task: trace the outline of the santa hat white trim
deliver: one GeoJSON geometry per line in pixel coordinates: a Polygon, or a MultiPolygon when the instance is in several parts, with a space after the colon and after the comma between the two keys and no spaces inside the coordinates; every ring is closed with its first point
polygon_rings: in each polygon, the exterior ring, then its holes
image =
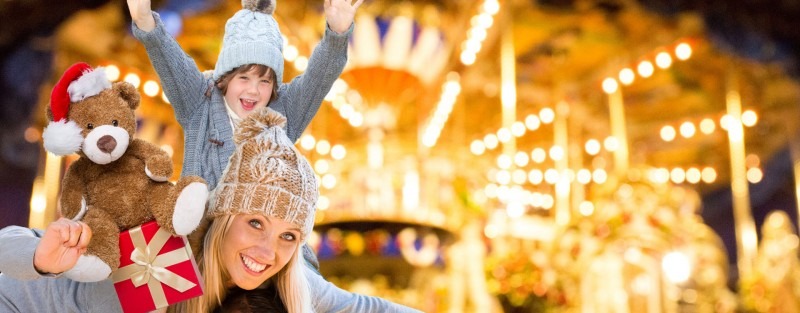
{"type": "Polygon", "coordinates": [[[69,84],[67,91],[70,97],[70,102],[77,102],[89,97],[94,96],[106,89],[111,88],[111,83],[107,77],[103,67],[98,67],[91,71],[86,71],[78,78],[69,84]]]}
{"type": "Polygon", "coordinates": [[[77,152],[80,150],[83,141],[82,130],[74,121],[67,121],[65,118],[60,121],[51,122],[44,130],[42,135],[44,148],[48,151],[56,155],[63,156],[72,154],[77,152]]]}

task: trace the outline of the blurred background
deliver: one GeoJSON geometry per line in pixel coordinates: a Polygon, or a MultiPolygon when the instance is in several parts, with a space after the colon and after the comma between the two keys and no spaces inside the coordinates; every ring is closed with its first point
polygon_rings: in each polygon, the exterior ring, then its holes
{"type": "MultiPolygon", "coordinates": [[[[317,251],[325,277],[345,289],[383,297],[429,312],[800,312],[797,222],[800,145],[797,138],[800,103],[800,2],[792,0],[704,1],[627,0],[425,0],[421,1],[367,0],[358,12],[350,44],[348,65],[296,146],[308,157],[319,176],[321,194],[312,245],[317,251]]],[[[132,82],[143,95],[138,112],[138,137],[157,144],[172,155],[177,179],[183,152],[182,132],[141,44],[130,33],[130,18],[124,1],[92,0],[82,1],[0,0],[0,198],[0,225],[43,227],[57,217],[58,193],[63,172],[77,156],[61,158],[44,152],[40,141],[51,87],[69,65],[79,61],[106,67],[111,79],[132,82]]],[[[202,70],[214,69],[226,20],[242,7],[236,0],[153,0],[169,30],[202,70]]],[[[321,0],[280,1],[275,14],[283,33],[286,80],[302,74],[325,26],[321,0]]]]}

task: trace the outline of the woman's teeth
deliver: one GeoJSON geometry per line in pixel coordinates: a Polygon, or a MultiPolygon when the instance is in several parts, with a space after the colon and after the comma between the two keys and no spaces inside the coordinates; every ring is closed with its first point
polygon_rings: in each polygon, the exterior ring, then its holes
{"type": "Polygon", "coordinates": [[[260,272],[264,271],[267,265],[259,263],[250,258],[243,255],[242,254],[241,258],[246,267],[250,270],[256,272],[260,272]]]}

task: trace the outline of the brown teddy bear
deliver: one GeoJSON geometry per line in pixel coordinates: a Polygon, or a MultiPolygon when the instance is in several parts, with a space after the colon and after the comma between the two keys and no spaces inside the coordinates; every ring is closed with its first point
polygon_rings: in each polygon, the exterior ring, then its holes
{"type": "Polygon", "coordinates": [[[140,103],[140,95],[134,86],[126,82],[110,83],[103,68],[93,69],[85,63],[77,63],[69,68],[54,87],[47,113],[50,122],[43,132],[43,142],[46,150],[57,155],[79,154],[80,158],[70,165],[63,179],[60,202],[61,216],[85,222],[93,230],[93,237],[86,251],[71,270],[65,272],[65,276],[77,281],[99,281],[107,278],[120,265],[119,232],[153,219],[164,229],[175,235],[187,235],[196,228],[204,214],[208,191],[206,183],[202,178],[195,176],[182,177],[175,185],[167,180],[172,175],[172,163],[167,153],[151,143],[133,138],[136,128],[135,110],[140,103]]]}

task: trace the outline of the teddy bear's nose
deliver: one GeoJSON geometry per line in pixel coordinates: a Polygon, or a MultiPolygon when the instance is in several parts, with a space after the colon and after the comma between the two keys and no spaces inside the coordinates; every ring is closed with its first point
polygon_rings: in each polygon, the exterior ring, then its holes
{"type": "Polygon", "coordinates": [[[104,153],[108,153],[112,152],[115,148],[117,144],[116,140],[111,136],[109,135],[105,135],[100,138],[97,143],[97,147],[104,153]]]}

